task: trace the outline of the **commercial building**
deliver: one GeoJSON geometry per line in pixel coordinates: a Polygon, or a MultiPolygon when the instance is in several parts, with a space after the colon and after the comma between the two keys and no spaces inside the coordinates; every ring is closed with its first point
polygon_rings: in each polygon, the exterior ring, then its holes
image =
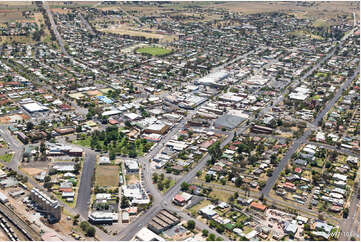
{"type": "Polygon", "coordinates": [[[41,112],[47,111],[50,110],[46,107],[35,102],[31,102],[33,103],[28,103],[21,106],[26,110],[26,111],[30,113],[41,112]]]}
{"type": "Polygon", "coordinates": [[[238,116],[236,116],[227,114],[220,117],[215,121],[214,125],[216,128],[223,129],[221,128],[229,129],[233,129],[235,128],[243,122],[246,119],[238,116]]]}
{"type": "Polygon", "coordinates": [[[217,86],[221,84],[219,83],[217,83],[228,77],[229,75],[228,71],[224,70],[219,70],[221,71],[214,72],[207,75],[199,79],[194,83],[198,85],[211,86],[217,86]]]}
{"type": "Polygon", "coordinates": [[[97,211],[93,211],[88,217],[89,222],[93,224],[111,224],[118,221],[118,214],[116,213],[107,212],[97,211]]]}
{"type": "Polygon", "coordinates": [[[129,159],[125,160],[125,166],[128,173],[132,173],[140,171],[139,170],[139,168],[137,160],[132,159],[129,159]]]}
{"type": "Polygon", "coordinates": [[[151,124],[151,125],[146,128],[145,128],[144,132],[147,133],[151,133],[160,134],[160,135],[164,134],[169,130],[170,126],[165,124],[151,124]]]}
{"type": "Polygon", "coordinates": [[[165,241],[165,239],[164,239],[153,232],[147,228],[144,227],[135,235],[134,240],[137,241],[165,241]]]}
{"type": "Polygon", "coordinates": [[[180,219],[173,214],[168,211],[169,210],[163,209],[155,216],[153,218],[149,224],[148,223],[148,228],[154,232],[158,234],[159,234],[169,229],[180,222],[180,219]]]}

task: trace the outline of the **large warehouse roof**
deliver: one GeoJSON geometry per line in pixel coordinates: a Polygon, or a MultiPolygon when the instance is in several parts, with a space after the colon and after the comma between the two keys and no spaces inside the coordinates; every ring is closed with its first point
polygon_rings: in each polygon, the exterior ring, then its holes
{"type": "Polygon", "coordinates": [[[221,71],[214,72],[207,75],[199,79],[198,78],[197,84],[203,85],[207,85],[214,84],[219,81],[223,80],[225,78],[229,75],[228,71],[224,70],[219,70],[221,71]]]}
{"type": "Polygon", "coordinates": [[[27,111],[31,113],[36,112],[46,111],[49,110],[47,107],[37,104],[39,103],[34,102],[32,103],[28,103],[23,105],[23,108],[27,111]]]}

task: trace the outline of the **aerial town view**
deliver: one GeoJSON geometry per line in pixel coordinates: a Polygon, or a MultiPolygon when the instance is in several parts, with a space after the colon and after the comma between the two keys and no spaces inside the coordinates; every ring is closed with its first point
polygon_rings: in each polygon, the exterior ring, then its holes
{"type": "Polygon", "coordinates": [[[0,241],[239,241],[291,241],[360,241],[360,1],[72,1],[0,1],[0,241]]]}

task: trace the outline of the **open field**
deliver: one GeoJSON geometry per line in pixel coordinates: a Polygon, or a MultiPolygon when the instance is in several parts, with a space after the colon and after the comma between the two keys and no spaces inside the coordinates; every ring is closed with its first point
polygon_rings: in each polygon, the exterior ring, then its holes
{"type": "Polygon", "coordinates": [[[138,53],[144,54],[148,54],[154,56],[160,56],[168,54],[172,52],[172,50],[167,49],[159,47],[151,46],[153,47],[145,47],[139,48],[135,51],[138,53]]]}
{"type": "MultiPolygon", "coordinates": [[[[16,42],[21,43],[32,43],[34,42],[30,36],[0,36],[0,44],[16,42]]],[[[1,120],[0,122],[2,122],[1,120]]]]}
{"type": "Polygon", "coordinates": [[[97,30],[102,32],[109,33],[124,35],[137,36],[142,36],[146,38],[156,38],[160,40],[160,42],[167,42],[172,41],[177,37],[174,35],[166,35],[154,33],[145,32],[133,30],[128,29],[128,28],[121,25],[116,25],[118,26],[111,26],[108,28],[97,28],[97,30]]]}
{"type": "Polygon", "coordinates": [[[10,22],[21,21],[27,20],[22,14],[23,11],[34,10],[37,6],[30,1],[19,2],[13,1],[7,1],[5,2],[0,2],[0,23],[10,22]]]}
{"type": "Polygon", "coordinates": [[[119,176],[119,166],[111,166],[99,165],[98,167],[97,165],[95,177],[96,179],[96,185],[103,186],[107,186],[116,187],[118,186],[119,176]]]}
{"type": "Polygon", "coordinates": [[[48,1],[47,4],[52,8],[63,8],[63,7],[67,8],[84,7],[92,7],[100,2],[92,1],[72,1],[71,4],[66,3],[68,2],[62,1],[48,1]]]}
{"type": "Polygon", "coordinates": [[[176,181],[172,179],[170,179],[169,187],[168,188],[164,187],[164,188],[161,192],[164,194],[165,193],[175,185],[176,181]]]}
{"type": "Polygon", "coordinates": [[[0,7],[0,23],[11,22],[22,21],[27,19],[23,16],[22,17],[21,11],[8,9],[4,9],[0,7]]]}
{"type": "Polygon", "coordinates": [[[324,39],[321,36],[312,34],[306,31],[301,30],[297,31],[289,32],[289,34],[297,37],[307,37],[313,39],[324,39]]]}
{"type": "Polygon", "coordinates": [[[307,4],[303,5],[296,2],[263,2],[234,2],[216,3],[212,3],[207,6],[212,7],[224,8],[234,12],[240,12],[246,14],[250,14],[266,12],[280,11],[287,12],[300,11],[304,11],[303,17],[314,17],[318,19],[322,16],[327,17],[334,17],[339,14],[352,14],[354,11],[358,16],[359,12],[359,2],[343,2],[339,1],[325,2],[310,2],[307,4]]]}

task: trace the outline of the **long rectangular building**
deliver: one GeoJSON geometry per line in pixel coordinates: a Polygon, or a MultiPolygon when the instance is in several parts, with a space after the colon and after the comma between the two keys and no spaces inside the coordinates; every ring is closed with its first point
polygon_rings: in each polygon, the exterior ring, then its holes
{"type": "Polygon", "coordinates": [[[61,212],[62,210],[61,206],[57,200],[54,200],[47,196],[47,195],[36,188],[31,189],[30,197],[32,201],[34,201],[41,210],[49,214],[54,217],[55,220],[58,221],[61,219],[61,212]]]}

